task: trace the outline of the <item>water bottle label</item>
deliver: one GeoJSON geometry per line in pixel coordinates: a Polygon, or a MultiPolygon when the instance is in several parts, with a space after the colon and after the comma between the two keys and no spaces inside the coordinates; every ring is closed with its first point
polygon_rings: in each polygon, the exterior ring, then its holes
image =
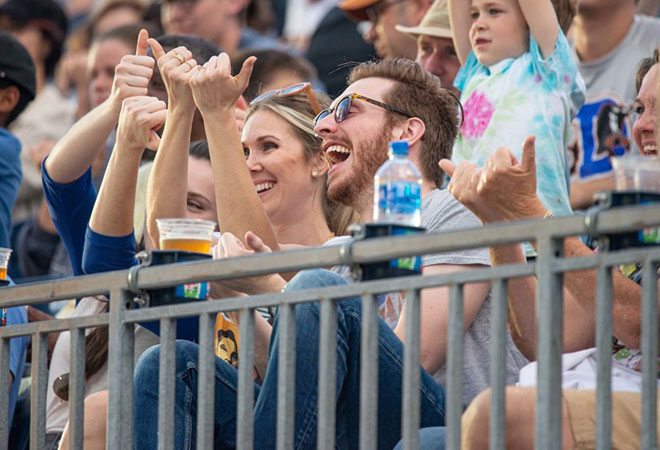
{"type": "Polygon", "coordinates": [[[399,181],[394,181],[379,185],[379,197],[378,204],[380,211],[385,211],[389,214],[399,214],[403,215],[414,214],[418,211],[421,205],[421,191],[420,184],[415,182],[399,181]]]}

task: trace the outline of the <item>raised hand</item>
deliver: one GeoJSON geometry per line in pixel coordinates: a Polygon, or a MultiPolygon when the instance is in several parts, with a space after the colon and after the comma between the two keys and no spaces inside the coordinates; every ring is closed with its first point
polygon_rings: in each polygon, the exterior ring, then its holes
{"type": "Polygon", "coordinates": [[[158,63],[159,70],[168,94],[168,104],[170,108],[181,108],[192,111],[195,106],[190,88],[188,85],[189,80],[197,71],[197,62],[192,58],[192,54],[189,50],[182,46],[176,48],[166,53],[160,44],[154,39],[149,39],[148,42],[158,63]]]}
{"type": "Polygon", "coordinates": [[[198,66],[196,75],[192,76],[189,83],[191,87],[195,104],[203,115],[219,111],[228,111],[233,110],[241,95],[248,86],[249,80],[256,58],[252,56],[245,61],[239,74],[235,76],[231,76],[231,68],[229,56],[224,52],[218,56],[214,56],[202,66],[198,66]]]}
{"type": "Polygon", "coordinates": [[[516,220],[543,216],[546,211],[536,194],[535,137],[530,135],[526,140],[523,146],[522,162],[518,162],[509,149],[501,147],[489,156],[483,168],[479,169],[471,163],[463,162],[458,167],[447,160],[440,161],[440,166],[452,179],[448,186],[449,192],[484,222],[492,222],[506,220],[516,220]]]}
{"type": "Polygon", "coordinates": [[[129,97],[138,96],[146,96],[149,82],[153,74],[155,60],[147,55],[147,41],[149,37],[146,29],[142,29],[139,33],[137,42],[136,55],[125,55],[115,69],[115,75],[111,92],[108,100],[109,100],[114,110],[118,113],[121,109],[123,101],[129,97]]]}
{"type": "Polygon", "coordinates": [[[164,125],[167,113],[166,103],[153,97],[141,96],[137,97],[130,97],[124,100],[121,110],[117,132],[117,143],[120,148],[129,148],[144,149],[145,147],[156,151],[161,140],[155,132],[164,125]]]}

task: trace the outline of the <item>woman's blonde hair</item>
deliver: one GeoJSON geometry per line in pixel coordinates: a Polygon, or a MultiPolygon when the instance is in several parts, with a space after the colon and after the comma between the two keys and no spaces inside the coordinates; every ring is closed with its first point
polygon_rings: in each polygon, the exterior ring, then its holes
{"type": "MultiPolygon", "coordinates": [[[[322,153],[321,145],[322,140],[314,131],[314,122],[315,114],[304,94],[287,97],[270,97],[251,106],[246,117],[246,121],[257,111],[261,109],[267,109],[277,114],[289,123],[294,133],[300,140],[303,145],[305,157],[308,161],[322,153]]],[[[353,208],[338,202],[327,199],[326,186],[324,182],[323,195],[323,209],[330,231],[339,236],[348,234],[348,227],[353,223],[359,222],[360,216],[353,208]]],[[[321,108],[327,108],[330,104],[330,100],[325,94],[315,93],[321,108]]]]}

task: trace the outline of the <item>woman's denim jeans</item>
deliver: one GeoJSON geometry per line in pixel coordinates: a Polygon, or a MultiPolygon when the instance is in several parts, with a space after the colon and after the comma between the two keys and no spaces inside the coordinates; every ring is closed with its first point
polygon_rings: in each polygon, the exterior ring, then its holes
{"type": "MultiPolygon", "coordinates": [[[[359,427],[359,368],[361,303],[359,297],[339,301],[337,305],[337,419],[336,439],[337,448],[353,449],[358,447],[359,427]]],[[[295,449],[316,449],[319,352],[320,309],[318,303],[305,303],[296,306],[295,449]]],[[[390,328],[381,320],[379,325],[378,412],[378,449],[392,449],[401,437],[401,409],[403,345],[390,328]]],[[[175,449],[195,449],[198,360],[198,346],[188,341],[176,341],[175,449]]],[[[134,444],[137,449],[157,449],[159,346],[144,352],[137,365],[134,380],[134,444]]],[[[254,434],[254,449],[270,449],[276,447],[278,342],[278,321],[276,317],[271,338],[268,367],[262,386],[255,385],[254,434]]],[[[216,450],[236,447],[237,370],[223,360],[216,358],[215,373],[215,418],[214,437],[216,450]]],[[[421,427],[444,426],[444,390],[421,367],[421,427]]],[[[343,278],[331,272],[319,269],[301,272],[288,284],[287,291],[347,283],[343,278]]]]}

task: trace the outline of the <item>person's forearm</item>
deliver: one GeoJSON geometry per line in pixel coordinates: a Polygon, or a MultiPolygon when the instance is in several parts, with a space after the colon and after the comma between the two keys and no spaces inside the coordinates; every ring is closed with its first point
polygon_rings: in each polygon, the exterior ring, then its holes
{"type": "MultiPolygon", "coordinates": [[[[641,344],[641,286],[626,277],[618,269],[612,268],[612,300],[613,334],[628,346],[632,348],[639,348],[641,344]]],[[[591,270],[567,272],[564,276],[564,286],[577,300],[586,317],[595,317],[596,311],[596,270],[591,270]]],[[[592,256],[593,252],[577,238],[566,238],[564,251],[565,257],[573,257],[592,256]]]]}
{"type": "Polygon", "coordinates": [[[246,162],[235,121],[235,114],[233,108],[203,115],[212,164],[219,225],[222,232],[230,232],[243,241],[247,231],[252,231],[262,239],[265,244],[273,250],[280,249],[274,232],[253,184],[246,162]]]}
{"type": "MultiPolygon", "coordinates": [[[[518,348],[528,360],[535,360],[537,347],[536,340],[537,336],[536,319],[536,278],[531,276],[523,278],[513,278],[508,280],[508,299],[509,309],[508,320],[511,337],[518,348]]],[[[500,265],[509,264],[525,263],[526,261],[523,250],[520,245],[510,245],[490,248],[491,263],[493,267],[500,265]]]]}
{"type": "Polygon", "coordinates": [[[144,148],[120,148],[122,144],[118,141],[114,149],[90,219],[90,228],[97,233],[107,236],[124,236],[132,232],[133,226],[134,208],[138,169],[144,148]]]}
{"type": "Polygon", "coordinates": [[[187,191],[188,181],[188,157],[193,116],[193,111],[183,111],[173,108],[168,111],[165,127],[148,183],[147,194],[147,223],[149,235],[155,245],[159,247],[159,235],[155,219],[164,218],[183,218],[186,214],[187,191]]]}
{"type": "Polygon", "coordinates": [[[521,9],[530,31],[534,39],[538,44],[543,58],[547,58],[551,56],[555,48],[559,30],[559,25],[556,12],[550,0],[518,0],[521,9]]]}
{"type": "Polygon", "coordinates": [[[615,186],[614,175],[609,175],[604,178],[599,178],[594,180],[584,181],[578,181],[571,183],[570,190],[570,197],[571,207],[573,210],[580,209],[585,209],[591,206],[594,202],[594,194],[600,191],[614,190],[615,186]]]}
{"type": "Polygon", "coordinates": [[[469,30],[471,26],[470,8],[472,3],[468,0],[448,0],[448,9],[451,26],[453,42],[460,62],[462,66],[465,64],[471,51],[471,45],[469,39],[469,30]]]}
{"type": "Polygon", "coordinates": [[[72,126],[70,130],[59,140],[46,160],[45,165],[50,177],[57,183],[69,183],[80,178],[92,164],[100,147],[105,144],[110,133],[117,123],[120,111],[115,108],[110,101],[106,101],[91,111],[72,126]]]}

